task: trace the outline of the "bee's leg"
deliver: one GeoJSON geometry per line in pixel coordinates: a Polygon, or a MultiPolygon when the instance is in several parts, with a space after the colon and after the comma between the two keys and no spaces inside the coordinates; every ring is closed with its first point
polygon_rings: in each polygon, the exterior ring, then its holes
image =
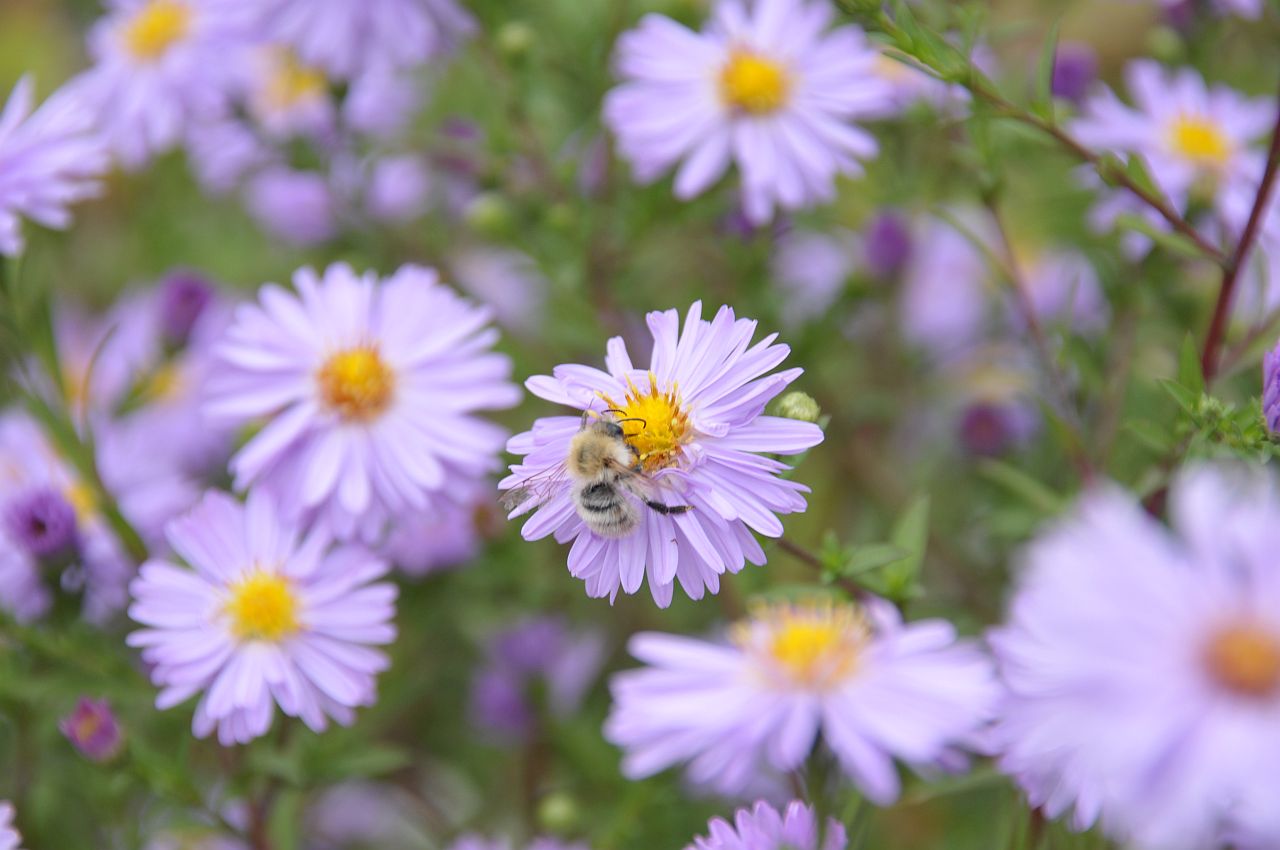
{"type": "Polygon", "coordinates": [[[649,508],[661,514],[667,515],[682,514],[692,510],[692,506],[688,505],[669,505],[645,498],[644,502],[649,508]]]}

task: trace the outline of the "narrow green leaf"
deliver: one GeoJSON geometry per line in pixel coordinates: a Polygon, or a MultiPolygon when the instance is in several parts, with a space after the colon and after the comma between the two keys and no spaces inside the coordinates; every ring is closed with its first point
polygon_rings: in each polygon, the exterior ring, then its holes
{"type": "Polygon", "coordinates": [[[1176,381],[1167,379],[1159,379],[1158,383],[1187,413],[1195,414],[1201,395],[1186,388],[1176,381]]]}
{"type": "Polygon", "coordinates": [[[1033,109],[1048,121],[1055,122],[1052,82],[1061,25],[1061,19],[1057,19],[1048,31],[1038,59],[1033,105],[1033,109]]]}
{"type": "Polygon", "coordinates": [[[1198,347],[1192,334],[1188,333],[1184,340],[1179,352],[1177,379],[1178,383],[1198,396],[1205,392],[1205,386],[1203,378],[1198,347]]]}
{"type": "Polygon", "coordinates": [[[1043,515],[1050,516],[1060,513],[1066,504],[1066,499],[1023,471],[1005,462],[993,459],[989,459],[982,462],[978,470],[983,477],[1002,487],[1034,508],[1043,515]]]}
{"type": "Polygon", "coordinates": [[[896,599],[905,599],[914,594],[915,583],[923,563],[927,545],[930,502],[928,494],[922,494],[913,500],[895,522],[890,538],[891,543],[906,550],[909,554],[884,568],[885,590],[896,599]]]}
{"type": "Polygon", "coordinates": [[[839,575],[850,577],[881,568],[899,561],[909,556],[912,552],[895,544],[882,543],[855,547],[849,552],[846,560],[837,570],[839,575]]]}

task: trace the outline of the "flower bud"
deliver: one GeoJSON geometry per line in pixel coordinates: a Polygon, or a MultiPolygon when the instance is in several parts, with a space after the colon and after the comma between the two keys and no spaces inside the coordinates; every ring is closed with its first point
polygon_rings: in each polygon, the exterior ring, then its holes
{"type": "Polygon", "coordinates": [[[1268,430],[1273,435],[1280,434],[1280,342],[1276,347],[1264,355],[1263,364],[1263,382],[1262,407],[1268,430]]]}
{"type": "Polygon", "coordinates": [[[467,206],[464,215],[466,223],[479,234],[491,237],[502,237],[512,226],[512,212],[506,199],[498,193],[486,192],[474,197],[467,206]]]}
{"type": "Polygon", "coordinates": [[[777,407],[777,414],[783,417],[812,423],[816,423],[821,415],[821,408],[813,398],[805,393],[798,391],[792,391],[783,395],[779,400],[777,407]]]}
{"type": "Polygon", "coordinates": [[[77,543],[77,520],[74,507],[57,491],[47,488],[37,488],[13,500],[6,518],[9,530],[15,540],[36,558],[45,559],[67,552],[77,543]]]}
{"type": "Polygon", "coordinates": [[[118,722],[107,701],[81,698],[74,712],[62,719],[59,724],[61,731],[79,752],[91,761],[106,762],[118,754],[123,744],[123,736],[118,722]]]}
{"type": "Polygon", "coordinates": [[[534,44],[536,39],[536,33],[530,25],[522,21],[512,21],[503,25],[496,34],[496,44],[503,55],[510,59],[520,59],[527,55],[534,44]]]}

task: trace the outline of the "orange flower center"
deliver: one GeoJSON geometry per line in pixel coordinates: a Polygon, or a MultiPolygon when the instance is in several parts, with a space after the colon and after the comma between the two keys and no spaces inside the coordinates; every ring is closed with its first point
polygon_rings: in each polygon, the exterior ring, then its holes
{"type": "Polygon", "coordinates": [[[627,393],[621,403],[607,396],[602,396],[608,407],[614,410],[623,427],[626,440],[636,451],[646,472],[651,472],[674,465],[682,453],[682,446],[691,434],[688,413],[682,408],[677,386],[666,392],[659,391],[655,375],[650,373],[648,391],[641,391],[629,379],[627,393]]]}
{"type": "Polygon", "coordinates": [[[374,347],[364,346],[341,351],[330,356],[318,372],[320,394],[324,404],[347,420],[365,421],[376,417],[385,411],[392,399],[396,376],[374,347]]]}
{"type": "Polygon", "coordinates": [[[1280,686],[1280,635],[1255,625],[1234,625],[1223,629],[1213,636],[1205,651],[1204,662],[1211,676],[1219,685],[1239,695],[1251,697],[1266,697],[1276,693],[1280,686]]]}

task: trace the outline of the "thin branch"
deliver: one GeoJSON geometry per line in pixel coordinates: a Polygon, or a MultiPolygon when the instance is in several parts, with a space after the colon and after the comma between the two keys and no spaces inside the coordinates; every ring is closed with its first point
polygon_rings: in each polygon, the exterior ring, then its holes
{"type": "Polygon", "coordinates": [[[1206,385],[1210,384],[1218,373],[1221,348],[1224,340],[1229,312],[1239,277],[1247,261],[1249,252],[1257,238],[1266,214],[1280,161],[1280,98],[1278,98],[1276,123],[1272,133],[1267,163],[1248,219],[1239,241],[1224,271],[1213,314],[1202,352],[1201,364],[1202,372],[1206,385]]]}

